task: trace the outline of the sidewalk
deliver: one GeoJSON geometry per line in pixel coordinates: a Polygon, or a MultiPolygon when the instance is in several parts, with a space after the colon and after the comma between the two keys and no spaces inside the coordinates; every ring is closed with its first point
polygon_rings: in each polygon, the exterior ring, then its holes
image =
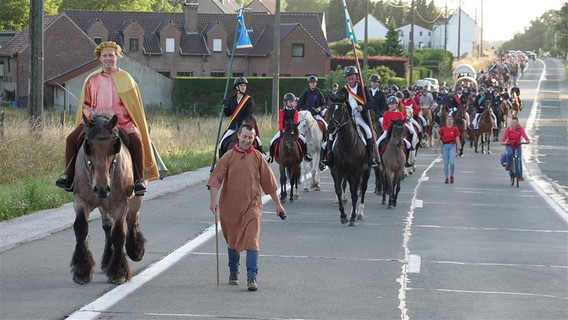
{"type": "MultiPolygon", "coordinates": [[[[42,238],[49,235],[72,226],[74,222],[75,216],[73,208],[73,202],[64,205],[58,208],[39,211],[9,220],[0,222],[0,253],[20,244],[42,238]]],[[[197,170],[165,178],[164,180],[151,181],[144,199],[149,200],[167,193],[175,192],[192,185],[200,183],[205,183],[209,176],[209,167],[205,167],[197,170]]],[[[100,215],[97,211],[90,215],[90,220],[99,219],[100,215]]]]}

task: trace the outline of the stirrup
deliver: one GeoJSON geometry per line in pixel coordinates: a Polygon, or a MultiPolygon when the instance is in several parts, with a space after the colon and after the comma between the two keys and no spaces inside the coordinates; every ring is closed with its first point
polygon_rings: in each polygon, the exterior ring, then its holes
{"type": "Polygon", "coordinates": [[[145,194],[146,190],[146,186],[143,180],[137,180],[134,184],[134,192],[136,196],[142,196],[145,194]]]}
{"type": "Polygon", "coordinates": [[[66,174],[62,174],[56,181],[56,186],[57,186],[65,190],[65,191],[72,192],[73,190],[73,185],[74,177],[66,174]]]}

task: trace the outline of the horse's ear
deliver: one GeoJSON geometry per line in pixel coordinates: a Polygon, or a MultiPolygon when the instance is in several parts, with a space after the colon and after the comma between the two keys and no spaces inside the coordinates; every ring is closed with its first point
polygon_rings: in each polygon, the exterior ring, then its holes
{"type": "Polygon", "coordinates": [[[113,115],[113,116],[109,122],[110,127],[114,129],[115,128],[117,127],[118,123],[118,117],[115,115],[113,115]]]}

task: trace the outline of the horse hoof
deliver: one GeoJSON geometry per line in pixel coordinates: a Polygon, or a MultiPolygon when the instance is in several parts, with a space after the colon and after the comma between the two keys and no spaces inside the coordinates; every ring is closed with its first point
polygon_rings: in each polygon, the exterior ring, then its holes
{"type": "Polygon", "coordinates": [[[315,189],[315,191],[321,191],[321,187],[320,186],[316,186],[315,189]]]}
{"type": "Polygon", "coordinates": [[[491,151],[486,152],[489,154],[491,154],[491,151]]]}
{"type": "Polygon", "coordinates": [[[386,201],[382,201],[381,204],[384,205],[386,204],[386,201]]]}
{"type": "Polygon", "coordinates": [[[111,284],[120,285],[125,283],[126,282],[126,278],[122,276],[118,276],[120,277],[110,278],[108,278],[107,281],[107,283],[111,284]]]}
{"type": "Polygon", "coordinates": [[[303,189],[304,192],[309,192],[309,188],[306,187],[304,188],[303,189]]]}
{"type": "Polygon", "coordinates": [[[348,219],[346,218],[341,218],[341,223],[343,224],[347,224],[348,223],[348,219]]]}
{"type": "Polygon", "coordinates": [[[356,221],[364,221],[364,215],[362,214],[358,214],[356,218],[356,221]]]}
{"type": "Polygon", "coordinates": [[[92,278],[93,277],[81,277],[77,275],[73,275],[73,281],[78,284],[80,285],[84,285],[90,282],[92,278]]]}
{"type": "Polygon", "coordinates": [[[393,207],[390,203],[387,207],[387,209],[392,209],[393,207]]]}
{"type": "Polygon", "coordinates": [[[350,221],[349,224],[350,227],[354,227],[358,225],[357,224],[356,221],[350,221]]]}

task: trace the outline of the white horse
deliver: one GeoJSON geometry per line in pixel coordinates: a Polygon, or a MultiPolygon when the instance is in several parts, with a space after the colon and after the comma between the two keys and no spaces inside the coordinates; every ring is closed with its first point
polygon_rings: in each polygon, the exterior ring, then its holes
{"type": "Polygon", "coordinates": [[[406,106],[406,116],[405,123],[407,127],[414,131],[414,133],[412,137],[412,141],[409,141],[413,149],[409,154],[409,159],[413,166],[409,168],[405,168],[405,176],[411,174],[416,171],[416,151],[418,147],[419,140],[418,139],[418,130],[421,130],[415,125],[417,125],[416,121],[413,121],[412,115],[413,111],[411,106],[406,106]]]}
{"type": "Polygon", "coordinates": [[[320,154],[322,145],[323,133],[315,119],[309,111],[304,110],[299,112],[299,121],[298,130],[306,139],[308,154],[314,159],[310,162],[302,161],[303,189],[307,193],[309,190],[307,174],[310,170],[312,175],[311,183],[311,187],[317,191],[321,191],[320,184],[319,170],[320,154]]]}

